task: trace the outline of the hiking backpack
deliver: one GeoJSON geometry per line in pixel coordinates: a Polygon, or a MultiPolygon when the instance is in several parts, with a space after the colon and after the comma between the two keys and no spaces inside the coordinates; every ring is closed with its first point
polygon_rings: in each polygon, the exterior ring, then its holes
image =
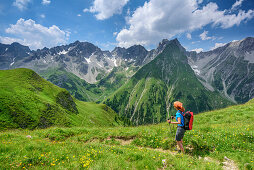
{"type": "Polygon", "coordinates": [[[193,123],[194,117],[193,112],[189,111],[188,111],[183,114],[180,112],[183,116],[184,118],[184,129],[187,130],[192,130],[193,123]]]}

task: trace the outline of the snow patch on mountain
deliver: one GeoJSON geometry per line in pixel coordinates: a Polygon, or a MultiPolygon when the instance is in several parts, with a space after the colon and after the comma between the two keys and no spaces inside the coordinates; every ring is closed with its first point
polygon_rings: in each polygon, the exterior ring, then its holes
{"type": "Polygon", "coordinates": [[[195,74],[200,75],[200,70],[199,70],[197,65],[190,65],[195,74]]]}
{"type": "Polygon", "coordinates": [[[84,57],[88,64],[91,63],[91,59],[90,58],[86,58],[84,57]]]}
{"type": "Polygon", "coordinates": [[[115,57],[112,59],[115,67],[117,67],[118,66],[116,62],[117,62],[116,58],[115,57]]]}
{"type": "Polygon", "coordinates": [[[17,57],[13,58],[13,62],[9,65],[12,66],[15,62],[15,58],[17,57]]]}
{"type": "Polygon", "coordinates": [[[63,54],[67,54],[69,52],[64,50],[57,53],[59,55],[63,54]]]}

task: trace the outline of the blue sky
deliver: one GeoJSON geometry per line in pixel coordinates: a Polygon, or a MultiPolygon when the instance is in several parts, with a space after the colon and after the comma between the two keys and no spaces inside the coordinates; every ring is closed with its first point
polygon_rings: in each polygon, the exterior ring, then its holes
{"type": "Polygon", "coordinates": [[[249,36],[254,36],[254,0],[148,0],[0,0],[0,43],[10,44],[15,41],[34,49],[72,43],[77,40],[90,42],[105,50],[113,50],[115,46],[128,47],[135,44],[140,44],[149,49],[155,48],[161,40],[165,38],[169,39],[178,38],[180,42],[187,50],[206,51],[221,46],[225,43],[236,40],[240,40],[249,36]]]}

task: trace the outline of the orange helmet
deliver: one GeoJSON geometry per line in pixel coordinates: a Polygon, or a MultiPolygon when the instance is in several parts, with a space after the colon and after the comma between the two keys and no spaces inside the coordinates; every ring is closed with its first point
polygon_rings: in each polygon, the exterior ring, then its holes
{"type": "Polygon", "coordinates": [[[174,102],[174,107],[179,110],[183,112],[184,112],[185,109],[184,108],[182,103],[178,101],[174,102]]]}
{"type": "Polygon", "coordinates": [[[177,108],[181,108],[183,104],[181,102],[177,101],[175,102],[174,103],[174,107],[177,108]]]}

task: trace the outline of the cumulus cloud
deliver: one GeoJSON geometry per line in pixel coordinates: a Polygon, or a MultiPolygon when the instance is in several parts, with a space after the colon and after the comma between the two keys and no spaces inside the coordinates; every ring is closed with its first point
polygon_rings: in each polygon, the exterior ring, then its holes
{"type": "Polygon", "coordinates": [[[65,44],[69,38],[70,32],[61,30],[57,26],[53,25],[50,27],[45,27],[39,24],[36,24],[35,21],[31,20],[32,19],[26,20],[20,18],[15,25],[10,25],[10,27],[5,30],[5,32],[13,36],[9,37],[0,37],[0,40],[2,43],[9,44],[13,42],[18,42],[24,45],[28,46],[32,49],[36,49],[46,47],[51,47],[63,44],[65,44]]]}
{"type": "Polygon", "coordinates": [[[19,10],[23,11],[23,10],[27,9],[27,6],[29,2],[30,4],[31,0],[16,0],[13,2],[13,6],[16,6],[19,10]]]}
{"type": "Polygon", "coordinates": [[[209,31],[204,31],[204,32],[200,34],[200,38],[203,40],[206,40],[213,39],[214,41],[215,37],[213,36],[211,37],[207,36],[208,32],[209,31]]]}
{"type": "Polygon", "coordinates": [[[215,46],[210,49],[213,50],[219,47],[221,47],[227,44],[225,43],[215,43],[215,46]]]}
{"type": "Polygon", "coordinates": [[[81,14],[77,14],[78,17],[81,17],[81,14]]]}
{"type": "Polygon", "coordinates": [[[42,0],[42,2],[40,2],[44,5],[47,5],[51,3],[51,1],[49,0],[42,0]]]}
{"type": "Polygon", "coordinates": [[[190,39],[188,40],[192,39],[192,37],[190,33],[187,33],[186,35],[187,39],[190,39]]]}
{"type": "Polygon", "coordinates": [[[201,48],[197,48],[190,51],[196,51],[198,53],[202,52],[204,50],[201,48]]]}
{"type": "Polygon", "coordinates": [[[231,10],[233,10],[241,6],[243,1],[245,0],[238,0],[240,1],[236,1],[232,6],[231,10]]]}
{"type": "Polygon", "coordinates": [[[246,12],[241,10],[236,14],[228,14],[226,10],[221,11],[216,3],[211,2],[202,6],[200,6],[202,1],[198,0],[170,0],[170,4],[168,0],[150,0],[149,2],[145,2],[143,6],[136,9],[132,15],[132,16],[128,18],[127,22],[129,26],[121,30],[118,34],[116,38],[119,46],[128,47],[135,44],[150,45],[156,44],[164,38],[171,38],[176,35],[182,33],[186,32],[190,32],[197,29],[200,29],[209,24],[213,26],[224,28],[224,29],[229,28],[235,25],[239,25],[242,21],[246,21],[254,17],[254,10],[250,10],[246,12]]]}
{"type": "Polygon", "coordinates": [[[129,0],[98,0],[94,0],[93,5],[88,9],[84,9],[83,12],[87,12],[96,13],[95,17],[99,20],[104,20],[109,18],[115,14],[121,14],[122,10],[122,8],[126,5],[129,0]]]}

